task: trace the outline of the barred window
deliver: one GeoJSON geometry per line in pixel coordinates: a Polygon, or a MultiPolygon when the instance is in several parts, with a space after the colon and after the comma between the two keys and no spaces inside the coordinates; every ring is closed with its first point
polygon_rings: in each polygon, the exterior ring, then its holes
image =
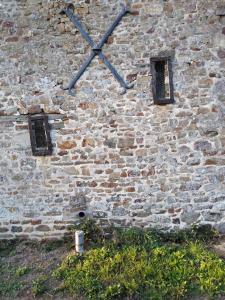
{"type": "Polygon", "coordinates": [[[28,117],[28,121],[30,137],[32,150],[33,155],[37,156],[41,156],[50,155],[52,152],[52,146],[50,134],[50,130],[48,120],[48,116],[43,113],[42,114],[34,115],[29,115],[28,117]]]}
{"type": "Polygon", "coordinates": [[[173,103],[174,101],[173,84],[171,59],[168,57],[153,57],[155,58],[151,58],[151,64],[152,84],[152,88],[154,103],[157,104],[166,104],[173,103]]]}

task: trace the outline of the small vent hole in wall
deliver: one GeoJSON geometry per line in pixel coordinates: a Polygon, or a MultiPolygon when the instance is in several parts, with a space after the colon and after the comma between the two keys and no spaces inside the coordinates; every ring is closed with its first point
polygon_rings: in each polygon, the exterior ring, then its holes
{"type": "Polygon", "coordinates": [[[82,211],[80,212],[78,213],[80,214],[78,214],[80,218],[81,218],[85,217],[85,213],[82,211]]]}

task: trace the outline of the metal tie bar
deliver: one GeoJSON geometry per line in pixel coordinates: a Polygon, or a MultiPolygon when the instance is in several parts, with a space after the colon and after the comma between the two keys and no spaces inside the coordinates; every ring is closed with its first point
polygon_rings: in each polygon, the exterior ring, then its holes
{"type": "Polygon", "coordinates": [[[71,81],[67,87],[63,88],[64,90],[68,90],[70,95],[74,95],[72,92],[77,82],[83,74],[97,54],[116,79],[124,89],[124,93],[128,89],[132,88],[134,85],[126,82],[120,74],[117,71],[102,52],[102,48],[121,20],[126,13],[131,11],[125,6],[123,6],[122,10],[116,18],[115,20],[109,28],[105,33],[99,43],[96,45],[90,36],[83,27],[78,18],[73,12],[74,8],[73,5],[69,5],[67,8],[62,10],[61,13],[65,13],[70,20],[74,25],[80,32],[83,37],[88,43],[92,47],[92,51],[90,55],[83,64],[81,68],[71,81]]]}

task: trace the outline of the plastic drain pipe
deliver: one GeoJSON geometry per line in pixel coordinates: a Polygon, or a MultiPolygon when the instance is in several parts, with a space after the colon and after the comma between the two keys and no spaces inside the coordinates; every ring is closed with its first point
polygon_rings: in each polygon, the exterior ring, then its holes
{"type": "Polygon", "coordinates": [[[82,254],[84,251],[84,232],[82,231],[75,231],[75,248],[77,253],[82,254]]]}

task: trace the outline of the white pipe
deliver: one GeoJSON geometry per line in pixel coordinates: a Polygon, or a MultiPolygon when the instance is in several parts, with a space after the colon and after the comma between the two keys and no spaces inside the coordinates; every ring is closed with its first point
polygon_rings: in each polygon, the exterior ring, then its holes
{"type": "Polygon", "coordinates": [[[76,252],[82,254],[84,251],[84,232],[82,231],[75,231],[75,246],[76,252]]]}

